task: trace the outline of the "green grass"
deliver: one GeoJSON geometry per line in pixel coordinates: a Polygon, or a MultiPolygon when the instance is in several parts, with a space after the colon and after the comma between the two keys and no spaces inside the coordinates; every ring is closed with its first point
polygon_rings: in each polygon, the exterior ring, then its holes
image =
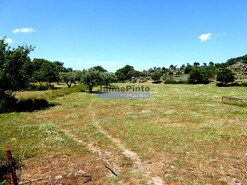
{"type": "Polygon", "coordinates": [[[63,96],[73,93],[78,92],[82,92],[86,91],[87,88],[83,85],[78,85],[70,88],[66,87],[59,89],[54,90],[38,91],[31,91],[17,92],[16,96],[19,100],[32,99],[48,99],[46,100],[52,99],[63,96]]]}
{"type": "MultiPolygon", "coordinates": [[[[71,92],[66,96],[60,96],[60,92],[49,91],[39,92],[21,92],[16,95],[21,99],[42,97],[57,105],[49,109],[33,112],[0,114],[0,158],[5,158],[4,150],[11,149],[15,157],[22,161],[29,159],[37,160],[48,156],[58,156],[67,155],[72,159],[82,156],[89,159],[97,158],[97,154],[93,154],[86,149],[88,143],[104,152],[110,153],[109,161],[119,167],[120,174],[118,178],[109,178],[105,181],[96,178],[97,182],[107,182],[114,184],[118,181],[126,182],[136,179],[142,183],[142,174],[129,172],[131,168],[131,162],[122,155],[120,150],[114,142],[98,129],[97,124],[101,126],[108,134],[117,139],[127,148],[137,153],[143,162],[154,165],[154,173],[162,178],[166,183],[181,184],[228,184],[227,178],[237,178],[244,184],[247,178],[246,160],[247,136],[247,111],[246,107],[224,104],[220,101],[222,96],[231,96],[239,98],[247,98],[246,87],[217,87],[213,84],[207,85],[167,85],[161,84],[157,85],[145,83],[140,85],[149,86],[151,90],[151,98],[145,99],[98,99],[95,94],[71,92]],[[64,132],[68,132],[83,142],[78,144],[64,132]]],[[[93,167],[101,164],[96,161],[93,167]]],[[[117,84],[121,86],[126,86],[126,84],[117,84]]]]}

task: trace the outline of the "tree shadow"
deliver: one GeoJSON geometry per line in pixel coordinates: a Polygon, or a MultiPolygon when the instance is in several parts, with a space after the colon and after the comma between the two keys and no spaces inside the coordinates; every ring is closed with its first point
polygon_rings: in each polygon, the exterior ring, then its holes
{"type": "Polygon", "coordinates": [[[25,100],[21,100],[17,101],[14,107],[14,110],[12,111],[21,112],[32,112],[36,110],[43,110],[54,106],[57,105],[53,103],[49,103],[46,99],[27,99],[25,100]]]}
{"type": "Polygon", "coordinates": [[[243,87],[247,87],[247,83],[245,82],[240,82],[242,83],[236,82],[232,83],[227,83],[229,84],[221,83],[217,83],[216,86],[221,87],[229,87],[238,86],[243,87]]]}
{"type": "Polygon", "coordinates": [[[161,80],[157,80],[152,82],[154,84],[161,84],[162,81],[161,80]]]}
{"type": "Polygon", "coordinates": [[[8,97],[10,98],[2,99],[0,102],[0,113],[18,112],[32,112],[38,110],[43,110],[54,106],[58,104],[53,103],[49,103],[46,99],[30,99],[18,100],[14,97],[8,97]]]}

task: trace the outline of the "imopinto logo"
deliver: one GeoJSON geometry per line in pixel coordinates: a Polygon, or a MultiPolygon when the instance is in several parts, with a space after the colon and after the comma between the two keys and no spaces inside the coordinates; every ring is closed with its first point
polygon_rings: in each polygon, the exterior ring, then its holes
{"type": "Polygon", "coordinates": [[[150,88],[148,87],[142,86],[126,85],[125,87],[113,86],[109,88],[103,87],[101,85],[99,91],[102,92],[150,92],[150,88]]]}
{"type": "Polygon", "coordinates": [[[108,87],[108,88],[100,86],[99,93],[97,94],[98,98],[150,98],[150,88],[148,87],[142,86],[126,85],[125,87],[117,86],[108,87]]]}

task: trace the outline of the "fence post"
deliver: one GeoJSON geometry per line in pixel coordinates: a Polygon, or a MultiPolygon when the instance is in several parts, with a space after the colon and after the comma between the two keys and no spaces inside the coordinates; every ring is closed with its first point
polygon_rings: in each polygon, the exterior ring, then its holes
{"type": "Polygon", "coordinates": [[[11,175],[13,184],[16,185],[18,185],[17,178],[14,166],[13,165],[13,160],[12,155],[10,150],[7,150],[6,153],[8,161],[6,162],[8,162],[8,166],[9,172],[11,175]]]}

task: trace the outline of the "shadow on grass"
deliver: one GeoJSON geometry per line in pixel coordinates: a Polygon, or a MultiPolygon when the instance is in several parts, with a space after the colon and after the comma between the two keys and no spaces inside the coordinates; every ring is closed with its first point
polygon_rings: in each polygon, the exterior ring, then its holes
{"type": "Polygon", "coordinates": [[[8,99],[0,100],[0,113],[18,112],[32,112],[38,110],[43,110],[54,106],[58,104],[50,103],[45,99],[32,99],[18,100],[14,97],[9,97],[8,99]]]}
{"type": "Polygon", "coordinates": [[[230,83],[226,84],[222,83],[217,83],[216,86],[221,87],[229,87],[238,86],[243,87],[247,87],[247,83],[243,83],[233,82],[235,83],[230,83]]]}
{"type": "Polygon", "coordinates": [[[55,106],[57,104],[51,103],[50,103],[45,99],[25,99],[27,100],[23,100],[17,101],[14,107],[13,111],[20,112],[31,112],[36,110],[40,110],[47,109],[47,108],[55,106]]]}

